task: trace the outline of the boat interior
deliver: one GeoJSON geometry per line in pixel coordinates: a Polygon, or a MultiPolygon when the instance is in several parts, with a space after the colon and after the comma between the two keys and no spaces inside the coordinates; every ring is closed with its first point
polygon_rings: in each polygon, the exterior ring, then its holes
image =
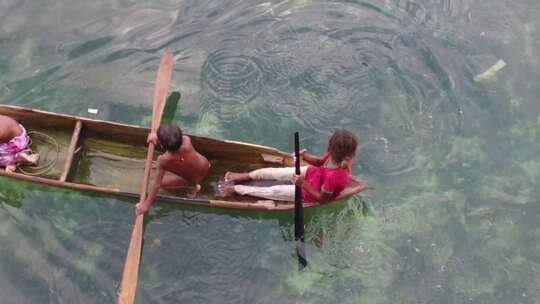
{"type": "MultiPolygon", "coordinates": [[[[11,106],[0,106],[0,113],[14,118],[25,127],[31,140],[30,148],[35,153],[41,154],[38,166],[21,166],[18,172],[56,180],[100,187],[118,189],[124,192],[138,193],[143,176],[147,150],[146,138],[149,130],[146,128],[57,114],[11,106]]],[[[278,150],[266,147],[230,141],[191,136],[193,146],[210,160],[211,166],[209,174],[205,179],[199,196],[208,199],[223,198],[216,193],[215,184],[222,179],[226,171],[247,171],[268,166],[292,165],[292,157],[278,150]]],[[[182,190],[169,191],[165,190],[161,194],[177,196],[186,196],[182,190]]],[[[162,152],[157,150],[154,154],[154,160],[162,152]]],[[[225,199],[239,199],[233,197],[225,199]]],[[[154,166],[152,173],[156,172],[154,166]]]]}

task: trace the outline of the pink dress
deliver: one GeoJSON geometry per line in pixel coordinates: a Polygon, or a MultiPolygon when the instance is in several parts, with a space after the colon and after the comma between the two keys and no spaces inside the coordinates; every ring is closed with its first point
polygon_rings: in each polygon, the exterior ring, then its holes
{"type": "Polygon", "coordinates": [[[22,133],[18,136],[13,138],[7,142],[0,144],[0,167],[4,167],[15,164],[17,159],[18,154],[26,148],[29,142],[29,139],[26,131],[22,125],[20,125],[22,129],[22,133]]]}
{"type": "MultiPolygon", "coordinates": [[[[348,186],[349,182],[350,169],[344,169],[336,167],[328,167],[325,165],[318,167],[310,165],[307,170],[305,176],[305,181],[316,191],[330,193],[333,200],[348,186]]],[[[302,194],[304,202],[309,203],[315,203],[316,199],[306,191],[303,189],[302,194]]],[[[324,156],[324,163],[326,164],[331,155],[327,152],[324,156]]]]}

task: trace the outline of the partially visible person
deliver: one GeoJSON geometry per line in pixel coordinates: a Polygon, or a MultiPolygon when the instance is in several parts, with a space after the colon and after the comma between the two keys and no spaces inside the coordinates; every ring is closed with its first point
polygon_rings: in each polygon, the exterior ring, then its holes
{"type": "MultiPolygon", "coordinates": [[[[321,156],[310,155],[304,148],[300,153],[300,158],[310,165],[301,167],[301,174],[296,176],[294,167],[276,168],[265,168],[243,173],[227,172],[224,178],[226,182],[219,185],[220,192],[226,196],[234,194],[247,195],[269,199],[294,202],[295,185],[302,187],[302,195],[304,203],[325,203],[336,199],[343,190],[347,188],[352,166],[352,160],[355,156],[358,143],[357,137],[347,129],[337,129],[329,140],[326,153],[321,156]],[[293,185],[278,185],[267,187],[250,186],[236,184],[251,180],[271,180],[292,181],[293,185]]],[[[362,190],[367,187],[367,183],[362,180],[362,190]]]]}
{"type": "Polygon", "coordinates": [[[4,115],[0,115],[0,167],[4,167],[7,172],[15,172],[17,164],[23,163],[36,164],[39,159],[39,154],[31,154],[26,151],[29,141],[25,128],[12,118],[4,115]]]}
{"type": "Polygon", "coordinates": [[[194,198],[201,189],[201,183],[208,173],[210,164],[206,157],[197,152],[193,146],[189,137],[183,134],[180,128],[171,124],[166,124],[159,127],[156,133],[149,133],[147,141],[152,143],[161,145],[165,152],[157,158],[157,169],[156,174],[153,179],[149,193],[145,201],[136,205],[136,211],[137,215],[147,212],[153,203],[160,188],[175,189],[187,189],[187,197],[194,198]]]}

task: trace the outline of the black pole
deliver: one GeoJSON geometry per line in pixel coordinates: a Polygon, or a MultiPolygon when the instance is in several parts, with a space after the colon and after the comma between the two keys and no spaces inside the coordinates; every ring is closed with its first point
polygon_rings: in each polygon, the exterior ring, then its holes
{"type": "MultiPolygon", "coordinates": [[[[295,206],[294,213],[295,233],[296,251],[298,258],[299,266],[299,270],[302,271],[306,267],[307,263],[307,259],[305,250],[304,237],[304,224],[303,209],[302,192],[301,187],[297,186],[295,188],[295,206]]],[[[295,154],[296,159],[295,164],[296,174],[300,176],[300,166],[299,143],[299,133],[295,132],[294,136],[295,154]]]]}

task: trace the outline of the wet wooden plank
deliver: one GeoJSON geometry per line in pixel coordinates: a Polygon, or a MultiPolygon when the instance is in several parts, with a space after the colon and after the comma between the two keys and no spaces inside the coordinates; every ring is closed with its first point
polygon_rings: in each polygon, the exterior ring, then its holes
{"type": "Polygon", "coordinates": [[[64,165],[63,171],[59,180],[63,182],[67,181],[66,180],[72,165],[74,155],[79,139],[82,127],[82,123],[79,119],[76,123],[72,136],[70,144],[68,148],[66,157],[64,165]]]}

